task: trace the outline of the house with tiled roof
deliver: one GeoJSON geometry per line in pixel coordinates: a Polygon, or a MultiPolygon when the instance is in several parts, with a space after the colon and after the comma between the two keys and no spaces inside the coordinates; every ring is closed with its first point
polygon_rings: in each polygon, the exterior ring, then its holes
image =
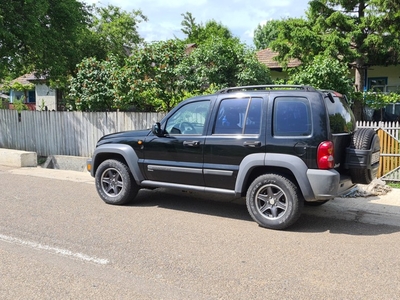
{"type": "MultiPolygon", "coordinates": [[[[369,66],[365,71],[365,89],[369,90],[373,88],[378,89],[384,92],[392,92],[400,90],[400,66],[389,65],[387,66],[369,66]]],[[[279,54],[268,48],[267,49],[261,50],[256,53],[258,60],[266,65],[271,71],[271,75],[273,80],[280,79],[287,79],[288,75],[281,66],[274,58],[279,54]]],[[[297,67],[301,65],[301,61],[297,59],[293,59],[289,61],[287,68],[293,68],[297,67]]],[[[352,70],[352,76],[354,76],[354,70],[352,70]]]]}
{"type": "MultiPolygon", "coordinates": [[[[383,92],[400,92],[400,66],[390,65],[386,66],[370,66],[365,69],[365,75],[364,90],[379,90],[383,92]]],[[[288,79],[288,74],[274,58],[279,54],[268,48],[267,49],[261,50],[256,53],[258,60],[266,65],[271,71],[271,78],[274,80],[288,79]]],[[[400,116],[400,103],[398,104],[390,104],[385,108],[388,113],[400,116]]],[[[301,65],[301,61],[294,59],[289,61],[288,68],[295,68],[301,65]]],[[[354,76],[354,70],[351,70],[351,76],[354,76]]]]}
{"type": "Polygon", "coordinates": [[[13,108],[13,102],[16,100],[24,99],[24,104],[26,104],[30,110],[57,110],[57,91],[51,88],[47,84],[46,77],[40,75],[38,76],[34,73],[29,73],[21,76],[11,81],[10,85],[11,87],[17,84],[21,86],[26,88],[22,90],[20,89],[12,89],[8,91],[10,108],[13,108]]]}
{"type": "MultiPolygon", "coordinates": [[[[273,80],[288,79],[288,75],[286,71],[284,71],[282,66],[274,59],[278,54],[278,53],[268,48],[256,52],[257,59],[264,64],[269,68],[271,72],[271,76],[273,80]]],[[[297,59],[293,59],[291,60],[290,60],[287,67],[289,68],[293,68],[297,67],[301,65],[301,62],[297,59]]]]}

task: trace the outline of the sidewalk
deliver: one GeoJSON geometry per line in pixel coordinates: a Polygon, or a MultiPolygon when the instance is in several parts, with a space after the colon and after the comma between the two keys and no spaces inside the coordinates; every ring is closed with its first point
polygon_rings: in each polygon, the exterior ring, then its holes
{"type": "Polygon", "coordinates": [[[306,214],[329,217],[334,217],[334,218],[371,224],[378,224],[394,226],[400,226],[400,189],[393,189],[385,195],[381,196],[376,196],[352,198],[337,198],[319,207],[306,207],[304,213],[306,214]]]}
{"type": "MultiPolygon", "coordinates": [[[[393,189],[384,196],[379,196],[352,198],[337,198],[325,204],[318,207],[305,207],[303,214],[353,221],[364,223],[396,226],[400,226],[400,189],[393,189]]],[[[0,166],[0,174],[4,172],[17,175],[32,176],[60,180],[64,180],[85,183],[94,185],[94,178],[90,176],[89,172],[82,172],[66,170],[51,169],[47,169],[40,167],[27,167],[17,168],[0,166]]]]}
{"type": "Polygon", "coordinates": [[[94,179],[89,172],[85,171],[85,172],[66,170],[53,169],[49,169],[40,167],[28,167],[16,168],[1,166],[0,164],[0,172],[7,172],[11,174],[29,176],[39,177],[53,179],[70,181],[87,183],[94,185],[94,179]]]}

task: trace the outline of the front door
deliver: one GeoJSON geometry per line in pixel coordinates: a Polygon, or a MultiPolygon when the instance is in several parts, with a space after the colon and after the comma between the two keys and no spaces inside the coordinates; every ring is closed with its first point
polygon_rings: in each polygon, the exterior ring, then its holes
{"type": "Polygon", "coordinates": [[[203,154],[205,137],[204,132],[210,106],[210,100],[200,100],[195,102],[191,102],[180,107],[162,125],[165,135],[161,137],[151,135],[146,138],[144,145],[144,172],[147,180],[171,183],[204,186],[203,171],[203,154]]]}

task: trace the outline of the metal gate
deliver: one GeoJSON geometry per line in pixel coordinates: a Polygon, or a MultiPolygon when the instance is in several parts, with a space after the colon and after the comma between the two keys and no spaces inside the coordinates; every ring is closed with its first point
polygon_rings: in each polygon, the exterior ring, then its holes
{"type": "Polygon", "coordinates": [[[376,130],[380,139],[381,154],[380,159],[380,167],[378,173],[378,178],[388,181],[400,181],[400,135],[399,137],[400,126],[399,122],[357,122],[357,128],[372,128],[376,130]]]}

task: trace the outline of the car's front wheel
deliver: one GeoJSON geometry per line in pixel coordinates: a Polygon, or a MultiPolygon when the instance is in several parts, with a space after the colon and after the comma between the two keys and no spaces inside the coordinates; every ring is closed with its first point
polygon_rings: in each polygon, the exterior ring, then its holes
{"type": "Polygon", "coordinates": [[[287,178],[277,174],[268,174],[257,177],[252,183],[247,191],[246,200],[247,208],[251,216],[260,226],[272,229],[283,229],[289,227],[300,217],[304,203],[301,196],[299,197],[296,185],[292,181],[287,178]]]}
{"type": "Polygon", "coordinates": [[[123,162],[113,159],[108,159],[101,163],[97,169],[95,175],[95,183],[97,192],[103,201],[109,204],[120,205],[125,204],[134,199],[138,193],[139,189],[128,167],[123,162]]]}

